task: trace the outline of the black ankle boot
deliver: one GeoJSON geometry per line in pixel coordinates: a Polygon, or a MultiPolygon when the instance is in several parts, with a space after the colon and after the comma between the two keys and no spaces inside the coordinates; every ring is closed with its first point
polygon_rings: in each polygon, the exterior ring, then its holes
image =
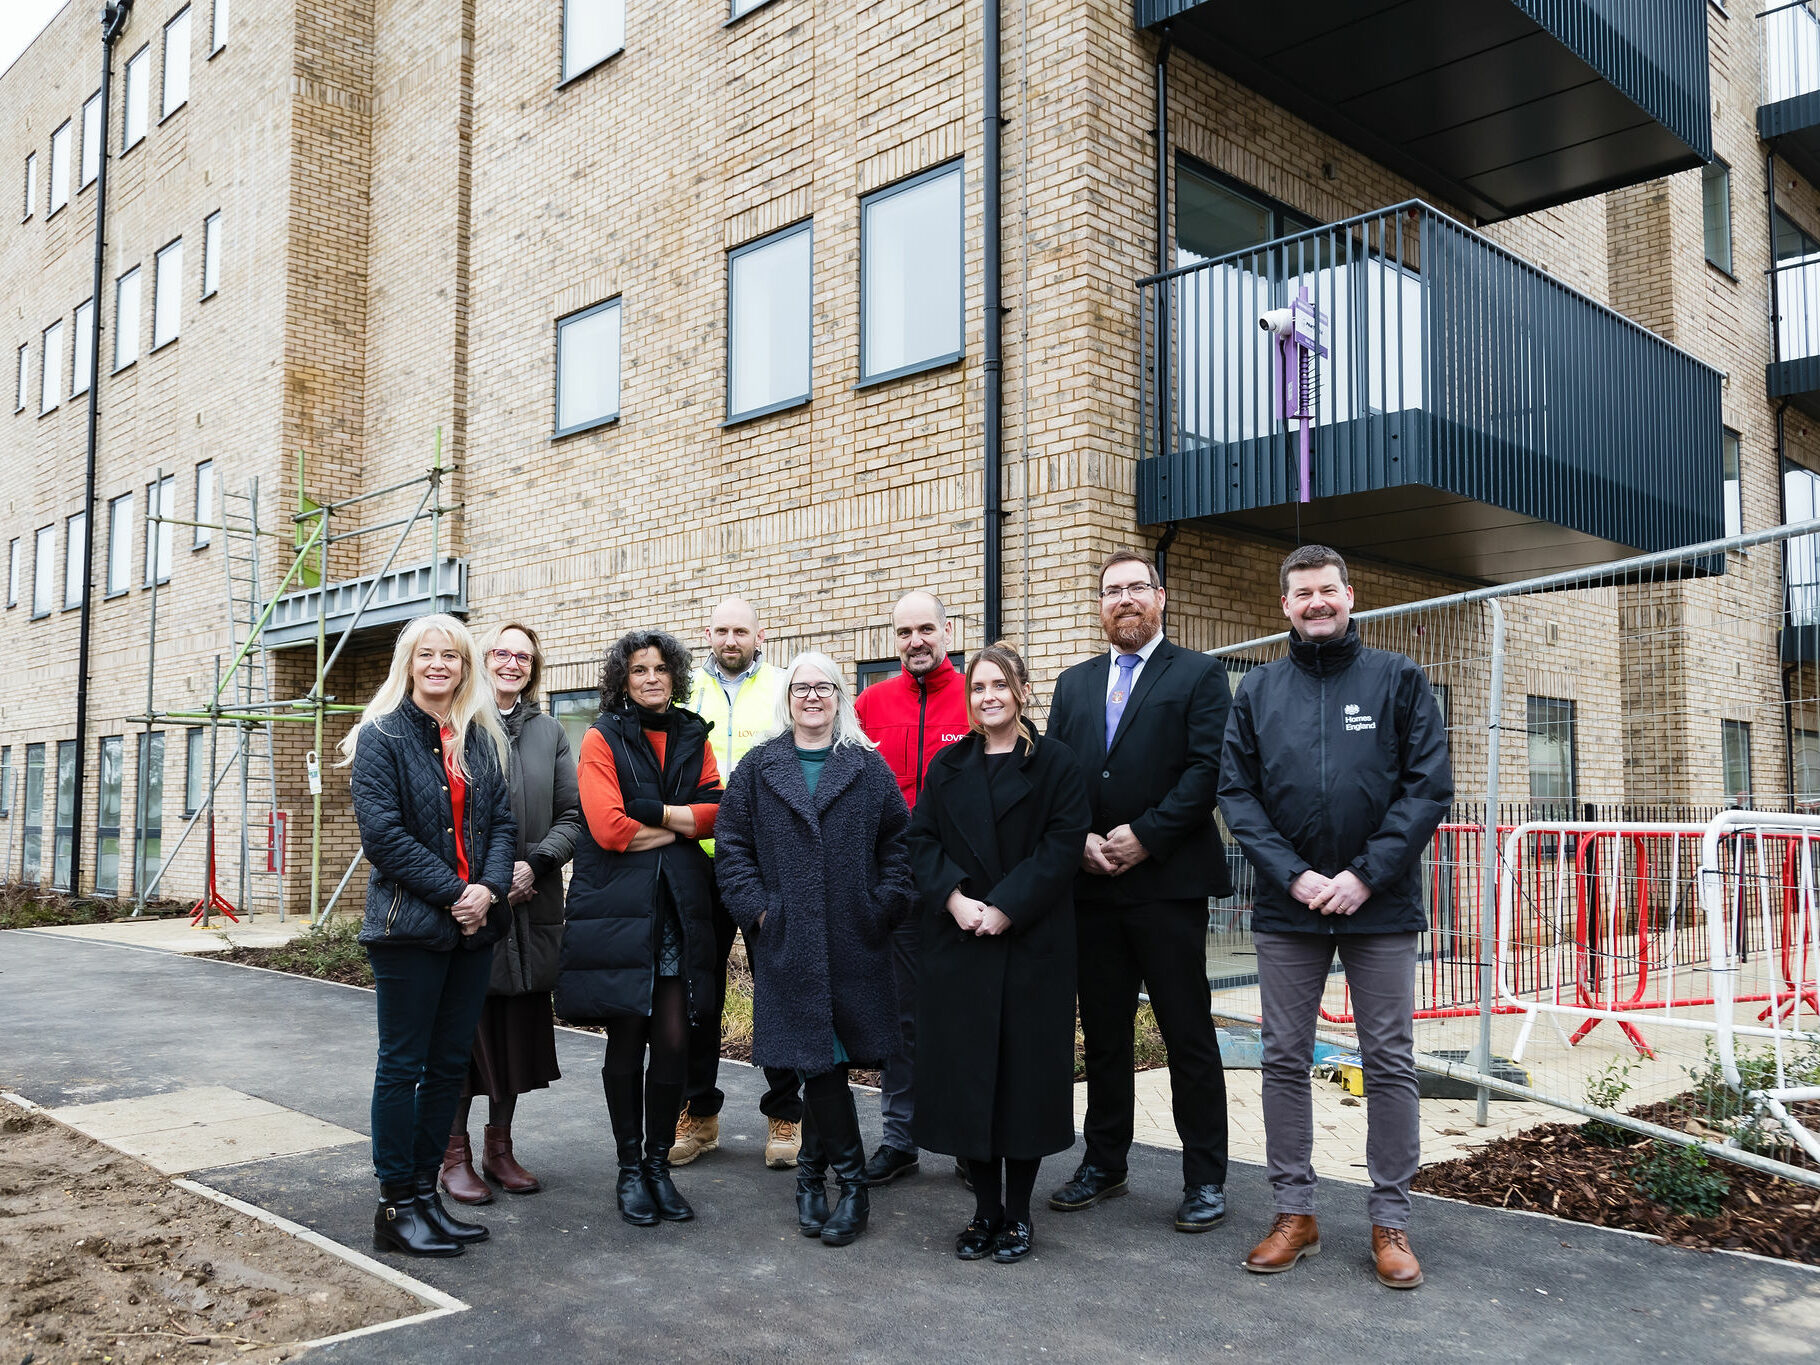
{"type": "Polygon", "coordinates": [[[823,1153],[840,1186],[840,1199],[821,1227],[820,1238],[825,1245],[838,1247],[850,1244],[865,1230],[869,1216],[869,1196],[865,1173],[866,1158],[851,1090],[843,1085],[835,1094],[824,1097],[813,1106],[812,1123],[818,1131],[823,1153]]]}
{"type": "Polygon", "coordinates": [[[453,1257],[463,1253],[462,1245],[445,1237],[432,1225],[424,1211],[414,1183],[407,1185],[382,1184],[380,1203],[374,1219],[374,1246],[381,1251],[394,1250],[416,1257],[453,1257]]]}
{"type": "Polygon", "coordinates": [[[645,1127],[646,1133],[642,1169],[646,1185],[659,1216],[664,1221],[679,1222],[694,1219],[694,1211],[677,1189],[672,1178],[669,1157],[682,1104],[684,1087],[677,1083],[660,1083],[647,1075],[644,1086],[645,1127]]]}
{"type": "Polygon", "coordinates": [[[796,1193],[799,1229],[805,1237],[819,1237],[829,1215],[825,1176],[828,1162],[818,1132],[809,1114],[805,1112],[802,1125],[797,1172],[796,1193]]]}
{"type": "Polygon", "coordinates": [[[618,1209],[623,1219],[636,1226],[646,1227],[656,1225],[659,1220],[659,1211],[645,1178],[641,1162],[641,1150],[638,1143],[620,1144],[616,1191],[618,1209]]]}
{"type": "Polygon", "coordinates": [[[419,1177],[416,1188],[421,1208],[431,1227],[444,1238],[464,1245],[487,1240],[491,1231],[484,1225],[460,1220],[452,1216],[441,1202],[437,1186],[438,1172],[419,1177]]]}
{"type": "Polygon", "coordinates": [[[664,1221],[679,1222],[692,1220],[695,1216],[693,1209],[674,1184],[667,1152],[659,1156],[646,1155],[641,1165],[645,1185],[659,1217],[664,1221]]]}
{"type": "Polygon", "coordinates": [[[643,1080],[637,1073],[620,1075],[603,1070],[602,1077],[618,1159],[616,1194],[619,1213],[625,1221],[636,1226],[654,1226],[658,1221],[658,1212],[645,1183],[641,1166],[643,1115],[643,1080]]]}

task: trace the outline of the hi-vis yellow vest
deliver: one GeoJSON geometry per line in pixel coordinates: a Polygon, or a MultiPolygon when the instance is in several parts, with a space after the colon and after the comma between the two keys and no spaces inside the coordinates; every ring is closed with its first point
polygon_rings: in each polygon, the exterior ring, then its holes
{"type": "MultiPolygon", "coordinates": [[[[740,685],[731,704],[719,679],[704,669],[695,669],[689,708],[712,723],[709,741],[723,782],[729,780],[735,767],[748,751],[775,729],[776,697],[784,676],[780,670],[762,662],[740,685]]],[[[713,840],[703,840],[702,847],[712,858],[714,851],[713,840]]]]}

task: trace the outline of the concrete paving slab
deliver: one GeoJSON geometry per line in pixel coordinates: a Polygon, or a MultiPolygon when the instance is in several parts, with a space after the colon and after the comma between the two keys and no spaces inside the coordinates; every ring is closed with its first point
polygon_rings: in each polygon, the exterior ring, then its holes
{"type": "Polygon", "coordinates": [[[134,1098],[50,1109],[51,1115],[74,1128],[165,1173],[175,1174],[368,1141],[364,1135],[223,1086],[192,1087],[134,1098]]]}
{"type": "Polygon", "coordinates": [[[256,947],[282,946],[310,928],[306,918],[279,921],[273,914],[246,917],[240,924],[232,924],[216,916],[210,928],[192,927],[188,918],[124,920],[98,924],[47,927],[23,932],[88,941],[121,944],[183,954],[219,952],[233,946],[256,947]]]}
{"type": "Polygon", "coordinates": [[[170,1129],[201,1126],[227,1120],[284,1112],[282,1106],[226,1087],[204,1086],[151,1094],[135,1098],[69,1106],[51,1111],[54,1117],[103,1142],[111,1142],[116,1138],[154,1133],[170,1129]]]}

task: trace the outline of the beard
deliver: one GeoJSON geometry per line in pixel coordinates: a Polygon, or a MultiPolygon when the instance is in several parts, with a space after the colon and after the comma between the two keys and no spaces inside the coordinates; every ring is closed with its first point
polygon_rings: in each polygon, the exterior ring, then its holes
{"type": "Polygon", "coordinates": [[[1103,610],[1101,616],[1103,629],[1109,642],[1125,650],[1133,650],[1148,642],[1161,629],[1162,615],[1161,607],[1153,600],[1146,605],[1140,606],[1128,600],[1103,610]]]}
{"type": "Polygon", "coordinates": [[[756,655],[756,648],[749,652],[736,648],[730,647],[717,651],[717,660],[722,670],[727,676],[732,677],[744,672],[752,663],[756,655]]]}

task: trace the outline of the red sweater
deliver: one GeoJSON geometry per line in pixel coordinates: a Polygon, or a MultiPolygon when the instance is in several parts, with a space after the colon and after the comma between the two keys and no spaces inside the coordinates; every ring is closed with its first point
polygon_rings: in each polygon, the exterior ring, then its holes
{"type": "Polygon", "coordinates": [[[969,733],[964,678],[945,657],[922,680],[905,671],[869,687],[856,698],[855,705],[861,725],[895,775],[907,805],[914,809],[930,759],[942,748],[969,733]]]}

